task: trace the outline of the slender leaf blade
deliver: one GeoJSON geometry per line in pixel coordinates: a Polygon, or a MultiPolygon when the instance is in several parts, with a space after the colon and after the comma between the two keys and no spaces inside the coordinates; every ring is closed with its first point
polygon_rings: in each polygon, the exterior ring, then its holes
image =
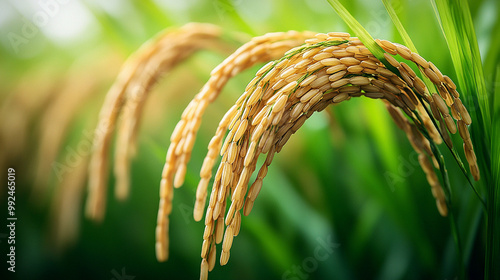
{"type": "Polygon", "coordinates": [[[340,2],[339,0],[327,0],[337,13],[342,19],[370,51],[377,59],[384,63],[391,71],[395,69],[385,60],[384,55],[384,50],[377,44],[373,38],[368,32],[349,12],[340,2]]]}

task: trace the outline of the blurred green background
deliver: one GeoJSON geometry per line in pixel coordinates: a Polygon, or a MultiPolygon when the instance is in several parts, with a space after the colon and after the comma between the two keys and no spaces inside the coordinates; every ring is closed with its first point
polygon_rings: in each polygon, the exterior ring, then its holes
{"type": "MultiPolygon", "coordinates": [[[[319,32],[350,31],[327,2],[322,0],[254,0],[196,0],[28,1],[0,0],[0,57],[1,177],[5,179],[7,167],[15,167],[17,184],[16,274],[8,273],[6,263],[2,262],[1,279],[151,279],[198,279],[201,247],[204,224],[193,221],[192,214],[199,170],[209,141],[222,115],[237,99],[259,67],[251,68],[230,81],[218,100],[208,109],[195,146],[185,185],[176,191],[170,226],[170,257],[167,263],[157,263],[154,250],[159,180],[170,135],[184,108],[209,77],[210,71],[230,53],[200,51],[161,79],[147,104],[139,136],[137,156],[133,162],[131,195],[127,201],[119,202],[112,198],[114,178],[110,175],[107,214],[102,224],[89,221],[81,212],[73,219],[78,229],[75,237],[65,240],[54,234],[55,203],[61,188],[84,181],[84,163],[88,156],[92,133],[105,95],[125,59],[143,43],[161,30],[191,22],[207,22],[220,26],[241,41],[269,32],[293,30],[309,30],[319,32]],[[53,135],[55,160],[47,162],[39,143],[53,135]],[[63,171],[54,168],[54,163],[72,163],[63,171]],[[37,173],[42,165],[50,165],[49,172],[37,173]],[[69,96],[74,104],[69,107],[61,96],[69,96]]],[[[229,263],[221,268],[217,263],[209,279],[455,279],[457,275],[457,254],[448,219],[439,215],[428,184],[405,134],[394,125],[382,102],[358,98],[313,116],[276,157],[250,216],[243,217],[241,233],[234,242],[229,263]],[[328,253],[326,259],[314,257],[317,250],[328,253]],[[334,243],[328,250],[321,246],[326,242],[334,243]]],[[[457,219],[470,279],[481,279],[483,274],[482,224],[479,203],[448,151],[441,149],[447,160],[451,183],[459,210],[457,219]]],[[[397,12],[421,55],[435,64],[445,74],[456,80],[450,56],[430,1],[393,1],[397,12]]],[[[348,9],[373,37],[403,43],[380,1],[342,1],[348,9]]],[[[483,60],[498,36],[500,3],[496,0],[469,1],[483,60]]],[[[74,199],[67,202],[81,210],[86,191],[76,186],[74,199]]],[[[6,239],[0,238],[2,261],[7,253],[6,239]]],[[[3,191],[1,212],[6,213],[6,195],[3,191]]],[[[234,40],[229,49],[236,49],[240,44],[234,40]]],[[[485,73],[486,83],[494,80],[485,73]]],[[[0,235],[8,231],[2,226],[0,235]]]]}

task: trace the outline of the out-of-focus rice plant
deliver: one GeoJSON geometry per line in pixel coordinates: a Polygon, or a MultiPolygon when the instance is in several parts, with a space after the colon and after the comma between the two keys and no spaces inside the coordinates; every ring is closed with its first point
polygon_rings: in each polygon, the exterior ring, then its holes
{"type": "MultiPolygon", "coordinates": [[[[233,50],[253,36],[275,31],[310,30],[317,32],[345,31],[355,34],[325,1],[243,1],[237,0],[191,1],[53,1],[4,1],[0,3],[1,44],[0,49],[0,178],[6,178],[8,166],[16,169],[16,274],[4,269],[1,274],[13,279],[190,279],[198,277],[203,224],[192,221],[193,208],[199,170],[209,142],[222,115],[235,102],[261,65],[250,68],[229,82],[218,100],[208,109],[189,163],[184,187],[176,191],[170,222],[170,257],[167,263],[157,263],[154,251],[159,179],[170,136],[184,108],[208,79],[210,71],[233,50]],[[217,25],[228,34],[225,51],[199,51],[160,79],[145,106],[130,175],[130,195],[127,201],[108,200],[106,216],[101,224],[84,218],[85,181],[97,117],[105,96],[125,59],[143,43],[166,27],[178,27],[189,22],[207,22],[217,25]]],[[[381,103],[366,99],[354,99],[312,117],[275,158],[252,214],[243,218],[239,237],[234,241],[231,259],[225,267],[216,266],[210,277],[214,279],[358,279],[494,278],[499,276],[498,267],[500,145],[495,143],[500,130],[498,93],[500,28],[498,1],[340,1],[372,37],[408,45],[404,33],[392,23],[397,16],[419,53],[456,81],[472,119],[471,133],[483,179],[474,185],[487,206],[485,210],[450,152],[442,145],[453,196],[453,217],[440,217],[416,155],[404,134],[395,126],[381,103]],[[394,8],[392,20],[384,4],[394,8]]],[[[0,249],[3,256],[7,253],[6,228],[0,230],[0,249]]],[[[2,211],[6,212],[6,191],[0,193],[2,211]]],[[[115,186],[115,177],[109,176],[108,185],[115,186]]],[[[465,159],[460,146],[456,152],[465,159]]]]}

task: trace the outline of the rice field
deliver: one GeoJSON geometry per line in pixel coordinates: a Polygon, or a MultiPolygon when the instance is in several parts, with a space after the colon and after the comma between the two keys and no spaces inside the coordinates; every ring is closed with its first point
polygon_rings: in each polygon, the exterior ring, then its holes
{"type": "Polygon", "coordinates": [[[1,197],[8,228],[0,232],[0,247],[8,260],[1,279],[46,279],[499,279],[500,147],[495,140],[500,133],[499,78],[499,3],[493,0],[369,1],[262,1],[195,0],[183,2],[125,1],[119,5],[88,1],[0,2],[2,39],[0,72],[1,88],[0,165],[8,185],[1,197]]]}

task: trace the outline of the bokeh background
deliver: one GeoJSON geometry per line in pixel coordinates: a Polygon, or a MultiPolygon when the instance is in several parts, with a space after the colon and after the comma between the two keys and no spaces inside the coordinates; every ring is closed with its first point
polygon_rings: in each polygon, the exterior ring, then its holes
{"type": "MultiPolygon", "coordinates": [[[[2,260],[1,279],[198,279],[201,247],[204,224],[191,219],[199,170],[209,141],[222,115],[237,99],[259,67],[251,68],[230,81],[218,100],[208,109],[195,146],[185,185],[176,191],[170,227],[170,260],[165,263],[157,263],[154,251],[154,242],[159,180],[170,135],[184,108],[209,77],[210,71],[236,48],[252,37],[275,31],[308,30],[320,32],[350,31],[325,0],[253,0],[184,0],[111,0],[107,1],[85,0],[0,0],[0,171],[3,182],[9,166],[16,169],[16,274],[8,273],[6,263],[2,260]],[[236,38],[219,51],[200,51],[162,78],[147,103],[138,140],[138,150],[131,169],[132,188],[128,201],[119,202],[112,198],[114,178],[110,175],[107,214],[102,224],[84,218],[83,205],[86,195],[86,169],[94,127],[106,93],[126,58],[143,43],[165,28],[179,27],[188,22],[208,22],[219,26],[236,38]],[[57,228],[61,217],[75,223],[67,228],[57,228]]],[[[209,279],[455,279],[457,275],[457,255],[449,220],[440,216],[416,155],[405,136],[392,121],[382,102],[358,97],[312,117],[275,158],[250,217],[243,217],[240,235],[235,239],[228,265],[216,265],[209,279]],[[327,259],[314,257],[316,250],[326,250],[327,259]],[[327,251],[322,245],[329,242],[333,244],[327,251]]],[[[421,55],[435,64],[445,74],[456,80],[450,55],[430,1],[393,1],[397,12],[421,55]]],[[[470,279],[482,279],[484,253],[480,237],[483,225],[477,199],[447,150],[441,149],[445,155],[459,213],[457,219],[470,279]]],[[[500,3],[496,0],[475,0],[469,2],[483,61],[487,60],[498,39],[500,3]]],[[[381,1],[342,1],[373,37],[402,43],[381,1]]],[[[6,227],[0,226],[0,252],[4,261],[7,253],[6,227]]],[[[1,214],[6,215],[6,189],[1,187],[1,214]]],[[[487,83],[493,79],[486,74],[487,83]]]]}

